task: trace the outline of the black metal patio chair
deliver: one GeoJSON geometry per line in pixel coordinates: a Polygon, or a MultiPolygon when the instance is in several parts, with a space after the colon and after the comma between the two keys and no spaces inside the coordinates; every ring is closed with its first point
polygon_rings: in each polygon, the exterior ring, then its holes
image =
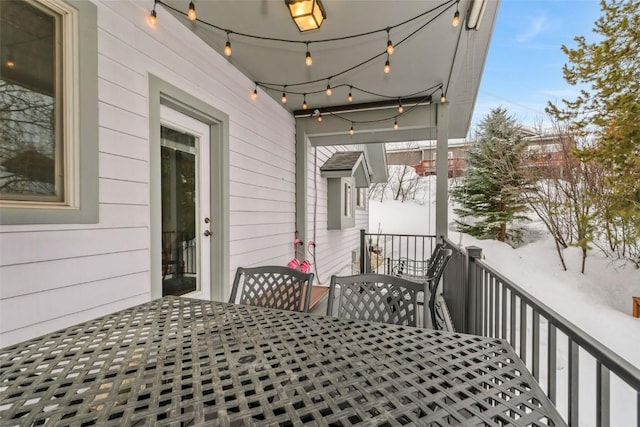
{"type": "Polygon", "coordinates": [[[426,310],[419,316],[418,297],[420,293],[424,299],[427,284],[414,282],[400,277],[380,274],[362,274],[350,276],[331,276],[327,310],[327,315],[344,318],[363,320],[410,326],[422,326],[426,317],[426,310]]]}
{"type": "Polygon", "coordinates": [[[427,281],[429,292],[429,298],[428,305],[432,328],[441,330],[448,329],[452,329],[451,323],[446,305],[444,299],[439,297],[438,291],[441,278],[453,254],[452,249],[447,249],[440,247],[432,258],[432,262],[429,270],[429,274],[427,281]]]}
{"type": "Polygon", "coordinates": [[[239,267],[236,272],[229,302],[292,311],[308,312],[314,273],[308,274],[282,266],[262,266],[258,267],[248,268],[239,267]]]}

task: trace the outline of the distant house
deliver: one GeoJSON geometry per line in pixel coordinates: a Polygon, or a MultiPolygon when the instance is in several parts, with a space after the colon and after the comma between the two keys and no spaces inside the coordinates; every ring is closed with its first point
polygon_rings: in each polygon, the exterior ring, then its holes
{"type": "MultiPolygon", "coordinates": [[[[561,174],[567,160],[563,154],[563,146],[562,137],[550,131],[539,132],[531,128],[523,126],[524,140],[527,144],[529,167],[551,167],[561,174]]],[[[387,150],[387,164],[392,165],[405,165],[413,167],[419,176],[436,175],[436,144],[427,142],[410,147],[404,147],[387,150]]],[[[466,159],[466,154],[473,141],[463,140],[450,140],[447,154],[448,160],[448,177],[457,177],[465,174],[467,168],[466,159]]]]}

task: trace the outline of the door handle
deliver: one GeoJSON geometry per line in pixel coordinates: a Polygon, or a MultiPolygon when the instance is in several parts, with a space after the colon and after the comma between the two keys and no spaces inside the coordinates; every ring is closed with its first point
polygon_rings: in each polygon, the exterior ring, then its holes
{"type": "Polygon", "coordinates": [[[205,230],[204,232],[204,236],[211,236],[211,232],[209,230],[205,230]]]}

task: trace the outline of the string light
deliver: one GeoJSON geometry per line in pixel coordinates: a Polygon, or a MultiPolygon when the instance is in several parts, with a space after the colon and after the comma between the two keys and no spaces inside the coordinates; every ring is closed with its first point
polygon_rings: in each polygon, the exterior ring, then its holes
{"type": "Polygon", "coordinates": [[[352,102],[353,100],[352,92],[352,88],[350,85],[350,88],[349,93],[347,98],[348,102],[352,102]]]}
{"type": "Polygon", "coordinates": [[[257,84],[256,85],[256,86],[254,90],[251,94],[251,99],[255,101],[257,98],[258,97],[257,84]]]}
{"type": "Polygon", "coordinates": [[[387,54],[389,55],[393,54],[394,50],[394,47],[392,42],[390,39],[390,27],[388,27],[386,28],[387,34],[387,38],[388,38],[386,50],[387,54]]]}
{"type": "MultiPolygon", "coordinates": [[[[417,24],[421,30],[452,8],[454,1],[458,10],[459,0],[443,0],[441,3],[419,14],[399,23],[379,29],[338,37],[315,40],[312,43],[328,43],[370,36],[383,31],[387,33],[387,49],[384,53],[391,55],[395,47],[390,38],[390,31],[407,25],[423,18],[424,22],[417,24]]],[[[227,42],[225,46],[225,56],[230,49],[229,33],[233,33],[237,36],[281,43],[305,43],[309,54],[305,56],[305,63],[312,62],[311,55],[308,47],[311,42],[292,39],[285,39],[233,31],[218,26],[212,23],[197,19],[198,23],[206,25],[219,31],[227,31],[227,42]]],[[[324,80],[340,76],[372,62],[382,54],[377,54],[356,65],[334,74],[329,77],[324,77],[314,80],[304,81],[292,83],[288,82],[287,86],[302,86],[320,82],[324,80]]],[[[190,9],[187,13],[175,8],[161,0],[154,0],[154,6],[148,19],[151,26],[155,26],[157,21],[155,8],[157,3],[172,11],[184,15],[191,19],[190,13],[192,8],[195,14],[194,0],[190,0],[190,9]]],[[[266,89],[275,89],[268,86],[282,86],[282,83],[255,82],[266,89]]],[[[399,41],[397,45],[405,42],[419,32],[414,30],[411,34],[399,41]]],[[[325,93],[330,96],[332,92],[329,82],[325,93]]],[[[387,57],[388,68],[390,72],[390,62],[387,57]]],[[[377,95],[383,97],[389,97],[382,95],[377,95]]]]}
{"type": "Polygon", "coordinates": [[[192,2],[194,1],[190,1],[187,15],[189,20],[194,21],[197,19],[197,16],[194,3],[192,2]]]}
{"type": "Polygon", "coordinates": [[[12,59],[8,58],[5,64],[7,68],[12,69],[15,67],[15,63],[12,59]]]}
{"type": "Polygon", "coordinates": [[[459,25],[460,19],[460,15],[458,7],[459,1],[456,1],[456,11],[454,14],[453,20],[452,21],[452,25],[453,27],[457,27],[459,25]]]}
{"type": "Polygon", "coordinates": [[[154,6],[148,18],[148,23],[153,27],[155,27],[157,23],[157,16],[155,8],[157,2],[154,1],[154,6]]]}
{"type": "Polygon", "coordinates": [[[281,100],[283,104],[285,104],[287,103],[286,86],[284,86],[281,100]]]}
{"type": "Polygon", "coordinates": [[[227,31],[227,40],[224,49],[224,54],[228,57],[232,55],[232,50],[229,37],[229,31],[227,31]]]}
{"type": "Polygon", "coordinates": [[[387,59],[384,66],[384,70],[383,68],[385,74],[389,74],[390,70],[390,62],[389,57],[387,54],[387,59]]]}
{"type": "Polygon", "coordinates": [[[308,107],[308,105],[306,101],[306,94],[304,94],[303,97],[302,109],[306,110],[308,107]]]}
{"type": "Polygon", "coordinates": [[[354,134],[354,129],[353,124],[352,122],[349,132],[349,134],[352,135],[354,134]]]}
{"type": "Polygon", "coordinates": [[[393,128],[395,129],[393,130],[397,130],[399,126],[397,120],[397,118],[394,122],[393,128]]]}
{"type": "Polygon", "coordinates": [[[318,123],[319,122],[322,122],[323,121],[323,117],[321,113],[320,113],[317,118],[318,123]]]}
{"type": "Polygon", "coordinates": [[[307,46],[305,62],[306,66],[310,66],[314,63],[313,62],[309,49],[309,44],[307,41],[306,46],[307,46]]]}
{"type": "Polygon", "coordinates": [[[401,100],[399,102],[398,111],[399,113],[403,113],[404,110],[401,100]]]}
{"type": "Polygon", "coordinates": [[[440,98],[440,103],[445,103],[446,101],[446,97],[444,93],[445,92],[443,92],[440,98]]]}

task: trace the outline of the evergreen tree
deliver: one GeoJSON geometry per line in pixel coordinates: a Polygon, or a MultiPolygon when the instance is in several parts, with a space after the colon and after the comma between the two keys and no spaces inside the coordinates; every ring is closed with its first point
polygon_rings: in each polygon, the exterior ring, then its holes
{"type": "Polygon", "coordinates": [[[499,107],[492,110],[479,124],[476,139],[467,154],[467,173],[461,184],[451,190],[451,197],[461,205],[453,211],[461,217],[457,221],[459,230],[477,237],[495,239],[502,241],[510,240],[519,241],[520,230],[512,224],[518,220],[527,220],[524,215],[525,205],[520,195],[521,189],[525,183],[522,167],[525,148],[520,128],[513,117],[508,115],[506,109],[499,107]]]}
{"type": "Polygon", "coordinates": [[[597,41],[589,44],[584,36],[574,38],[577,45],[574,49],[562,46],[569,62],[563,69],[565,80],[572,85],[583,84],[587,87],[575,100],[562,100],[562,107],[549,103],[547,110],[554,117],[572,127],[590,142],[577,153],[581,158],[600,162],[606,169],[608,189],[600,196],[601,216],[608,221],[607,225],[624,231],[616,234],[637,243],[640,235],[640,0],[601,0],[602,15],[595,23],[594,31],[598,36],[597,41]]]}

